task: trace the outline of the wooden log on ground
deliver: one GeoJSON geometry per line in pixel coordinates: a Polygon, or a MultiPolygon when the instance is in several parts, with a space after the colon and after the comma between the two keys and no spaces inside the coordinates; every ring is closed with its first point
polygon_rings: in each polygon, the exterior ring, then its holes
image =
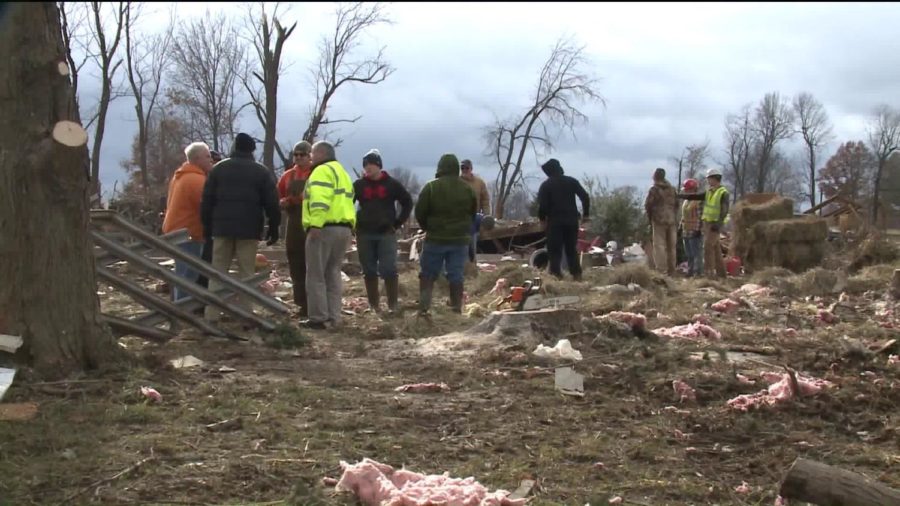
{"type": "Polygon", "coordinates": [[[821,463],[800,458],[796,460],[789,470],[781,485],[780,493],[782,497],[814,504],[820,506],[900,506],[900,491],[888,487],[858,474],[821,463]]]}

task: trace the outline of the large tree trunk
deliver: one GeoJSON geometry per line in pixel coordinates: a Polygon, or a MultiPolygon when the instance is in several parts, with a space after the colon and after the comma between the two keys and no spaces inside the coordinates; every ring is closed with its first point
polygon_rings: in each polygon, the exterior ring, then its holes
{"type": "Polygon", "coordinates": [[[87,136],[82,128],[69,81],[57,7],[53,2],[7,4],[0,26],[0,106],[3,113],[0,122],[0,293],[0,333],[23,336],[23,353],[39,373],[55,376],[107,364],[120,356],[117,345],[107,327],[101,323],[91,243],[88,234],[88,181],[82,164],[87,154],[87,136]],[[61,128],[68,119],[70,129],[61,128]]]}
{"type": "Polygon", "coordinates": [[[874,180],[873,196],[872,205],[871,224],[876,227],[878,226],[880,194],[881,188],[881,180],[885,163],[884,158],[879,158],[874,180]]]}

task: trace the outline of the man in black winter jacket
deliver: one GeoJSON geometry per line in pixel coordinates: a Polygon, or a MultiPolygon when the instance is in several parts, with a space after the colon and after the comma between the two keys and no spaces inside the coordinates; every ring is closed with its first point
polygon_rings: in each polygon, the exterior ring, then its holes
{"type": "MultiPolygon", "coordinates": [[[[216,164],[210,172],[204,187],[201,205],[201,218],[205,233],[213,238],[212,265],[219,270],[227,273],[234,257],[237,257],[239,280],[254,274],[258,242],[263,237],[264,213],[268,218],[267,244],[274,244],[278,239],[278,229],[281,218],[278,195],[271,172],[264,166],[255,161],[253,155],[256,145],[252,137],[244,133],[238,133],[235,139],[230,157],[216,164]]],[[[213,306],[206,306],[205,316],[208,321],[217,321],[220,312],[213,306]]],[[[218,281],[210,279],[209,290],[214,291],[222,287],[218,281]]]]}
{"type": "Polygon", "coordinates": [[[540,186],[538,194],[539,208],[538,217],[545,224],[549,259],[549,273],[562,279],[561,264],[562,254],[564,249],[569,271],[575,280],[580,280],[582,271],[576,249],[580,222],[588,222],[590,198],[578,180],[566,175],[557,159],[550,159],[540,167],[548,177],[540,186]],[[583,214],[579,215],[575,200],[576,195],[581,201],[583,214]]]}
{"type": "Polygon", "coordinates": [[[364,173],[363,177],[354,182],[354,199],[360,203],[357,213],[357,246],[359,258],[363,271],[366,290],[370,308],[374,311],[379,311],[379,275],[384,281],[389,310],[394,313],[398,308],[397,240],[396,233],[410,216],[412,209],[412,197],[399,181],[389,176],[383,169],[382,159],[379,150],[372,149],[365,155],[362,162],[364,173]],[[400,204],[400,215],[397,215],[395,203],[400,204]]]}

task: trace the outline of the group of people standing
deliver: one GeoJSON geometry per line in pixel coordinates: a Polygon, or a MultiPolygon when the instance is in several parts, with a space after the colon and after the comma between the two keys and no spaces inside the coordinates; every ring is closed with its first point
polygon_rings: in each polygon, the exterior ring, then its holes
{"type": "MultiPolygon", "coordinates": [[[[463,301],[463,273],[466,260],[473,260],[479,220],[490,208],[486,183],[473,174],[471,160],[460,162],[453,153],[440,157],[435,178],[422,188],[415,206],[408,190],[384,170],[381,153],[374,149],[362,156],[363,175],[354,182],[337,158],[334,146],[327,142],[299,142],[292,148],[293,165],[276,182],[270,170],[254,160],[255,140],[244,132],[236,135],[230,157],[216,161],[206,143],[193,143],[185,149],[186,160],[170,180],[163,229],[164,234],[186,227],[191,239],[180,247],[193,256],[208,254],[213,267],[226,272],[236,257],[240,280],[253,276],[258,244],[264,233],[268,246],[278,242],[282,210],[287,215],[286,250],[293,287],[293,297],[303,326],[316,329],[330,328],[341,324],[342,264],[354,233],[369,304],[373,310],[380,311],[380,283],[383,279],[388,311],[398,311],[397,233],[413,212],[425,236],[421,259],[419,313],[429,314],[434,283],[444,273],[449,281],[450,307],[459,314],[463,301]]],[[[198,282],[199,275],[183,262],[176,261],[176,274],[198,282]]],[[[215,323],[221,316],[216,307],[206,306],[205,319],[215,323]]],[[[172,294],[176,300],[188,296],[176,287],[172,294]]],[[[208,288],[213,291],[223,288],[213,279],[208,288]]]]}
{"type": "Polygon", "coordinates": [[[664,168],[657,168],[653,175],[653,184],[648,192],[644,205],[652,230],[652,259],[657,271],[674,276],[676,269],[676,247],[679,205],[678,200],[683,200],[680,223],[689,276],[725,277],[726,273],[720,242],[720,234],[728,217],[729,207],[729,193],[722,184],[722,173],[717,168],[709,169],[706,173],[707,189],[701,193],[697,179],[686,179],[683,184],[683,193],[678,193],[676,188],[668,182],[664,168]]]}

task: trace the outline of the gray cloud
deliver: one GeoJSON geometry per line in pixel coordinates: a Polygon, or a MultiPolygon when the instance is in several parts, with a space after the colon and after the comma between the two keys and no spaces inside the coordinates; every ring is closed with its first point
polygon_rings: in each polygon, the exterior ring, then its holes
{"type": "MultiPolygon", "coordinates": [[[[497,116],[504,118],[518,114],[529,104],[539,69],[558,35],[569,33],[585,44],[608,106],[592,105],[585,107],[591,123],[577,130],[577,142],[564,134],[553,152],[526,159],[530,171],[539,176],[538,164],[546,155],[560,159],[569,173],[607,177],[611,184],[634,184],[644,189],[654,166],[672,167],[668,159],[686,145],[709,140],[715,157],[720,155],[724,116],[761,99],[766,92],[777,91],[788,97],[807,90],[824,103],[838,135],[827,156],[844,140],[864,138],[865,118],[879,102],[900,106],[900,52],[893,32],[900,22],[900,4],[596,4],[397,4],[389,6],[396,24],[375,29],[361,51],[387,45],[386,54],[398,71],[381,85],[344,88],[332,103],[329,117],[364,116],[356,125],[340,125],[337,133],[345,140],[339,154],[348,166],[358,166],[363,153],[373,146],[383,150],[387,167],[402,165],[430,178],[439,155],[447,151],[475,160],[476,171],[489,178],[497,171],[485,153],[482,129],[497,116]]],[[[294,61],[282,81],[279,121],[281,141],[293,140],[302,133],[313,97],[305,77],[319,37],[331,23],[328,4],[301,4],[292,11],[302,22],[286,49],[287,58],[294,61]]],[[[103,182],[122,177],[117,161],[127,156],[134,130],[128,99],[120,99],[114,106],[104,145],[103,182]]],[[[242,119],[242,130],[260,132],[249,114],[242,119]]],[[[195,15],[203,5],[187,6],[182,16],[195,15]]],[[[208,4],[211,9],[239,10],[230,4],[208,4]]]]}

